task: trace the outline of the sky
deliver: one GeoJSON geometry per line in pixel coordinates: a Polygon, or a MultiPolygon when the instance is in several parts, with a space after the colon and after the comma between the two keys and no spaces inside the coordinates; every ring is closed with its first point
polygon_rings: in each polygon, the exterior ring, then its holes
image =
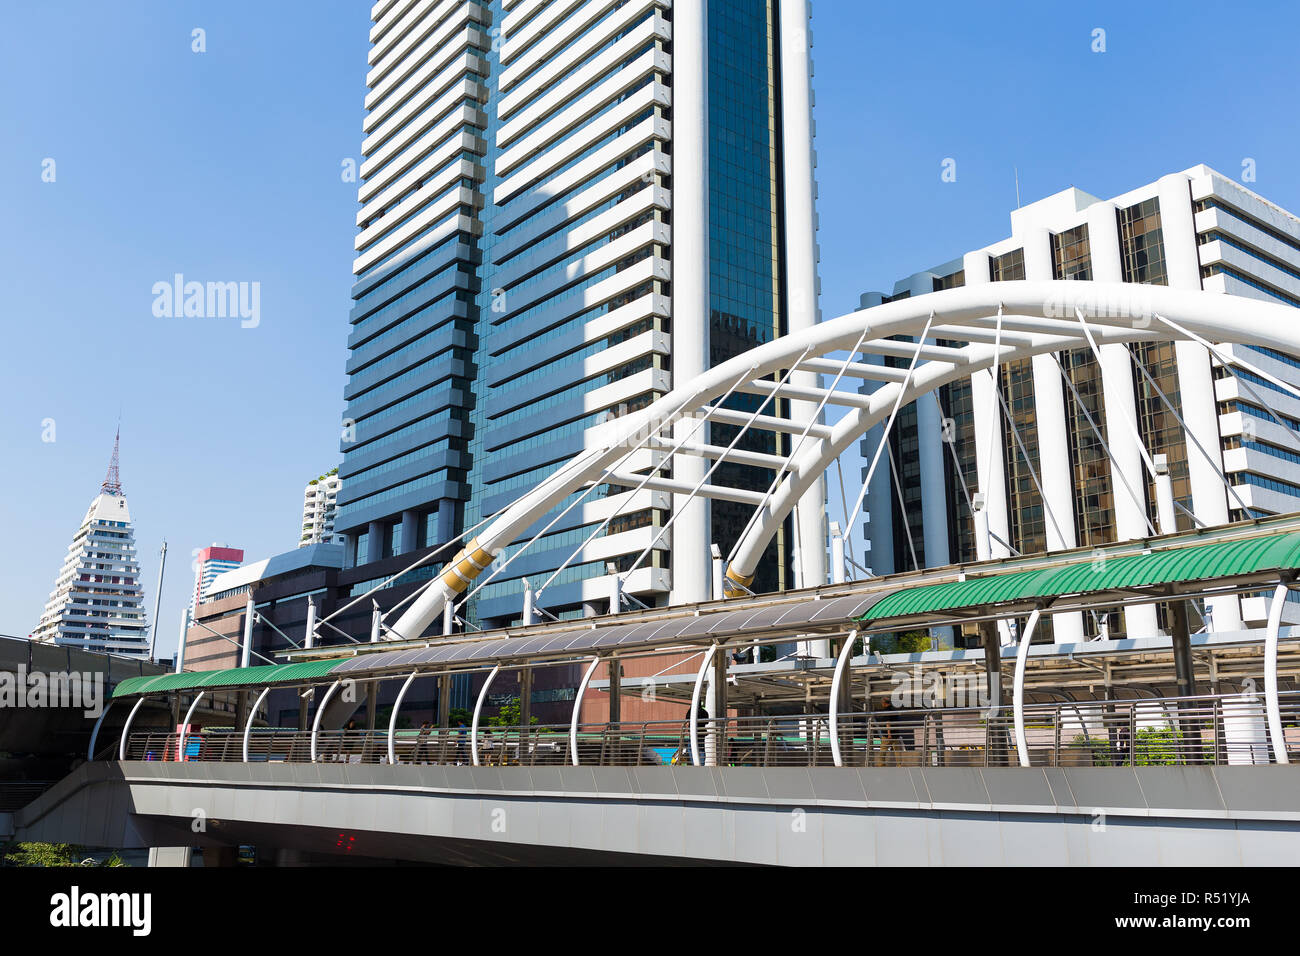
{"type": "MultiPolygon", "coordinates": [[[[288,550],[298,542],[303,484],[337,464],[357,187],[342,176],[346,162],[359,160],[369,3],[338,0],[45,2],[0,9],[0,270],[4,343],[0,350],[0,504],[7,541],[0,551],[0,635],[32,632],[69,543],[107,468],[115,430],[121,424],[121,475],[134,520],[148,607],[152,615],[161,542],[169,546],[158,639],[161,655],[174,651],[198,549],[216,541],[243,548],[251,560],[288,550]],[[188,281],[245,283],[259,294],[255,319],[163,316],[154,287],[180,274],[188,281]]],[[[1201,162],[1237,179],[1250,159],[1257,178],[1246,185],[1287,209],[1300,210],[1300,68],[1294,55],[1300,5],[1183,3],[879,3],[872,0],[815,0],[813,24],[823,314],[827,319],[854,310],[860,294],[1007,236],[1017,191],[1025,204],[1072,185],[1107,198],[1201,162]],[[955,160],[955,182],[941,180],[945,160],[955,160]]]]}

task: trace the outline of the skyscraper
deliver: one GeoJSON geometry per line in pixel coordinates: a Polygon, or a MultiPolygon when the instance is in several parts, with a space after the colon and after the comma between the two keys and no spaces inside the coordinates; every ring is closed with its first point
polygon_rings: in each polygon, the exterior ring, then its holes
{"type": "Polygon", "coordinates": [[[304,490],[302,523],[299,548],[318,543],[337,543],[334,523],[337,511],[337,498],[342,484],[337,467],[308,482],[304,490]]]}
{"type": "Polygon", "coordinates": [[[116,437],[109,471],[73,539],[39,623],[32,636],[34,640],[101,652],[143,657],[149,654],[149,636],[131,519],[119,476],[119,443],[116,437]]]}
{"type": "MultiPolygon", "coordinates": [[[[817,320],[807,0],[555,0],[457,0],[441,3],[381,0],[373,6],[352,308],[337,531],[349,536],[349,566],[365,566],[439,545],[503,507],[583,448],[587,429],[647,405],[687,378],[743,349],[817,320]]],[[[626,573],[676,508],[676,524],[625,583],[646,604],[709,597],[709,544],[727,549],[748,516],[732,506],[611,484],[587,498],[475,597],[479,619],[504,622],[518,616],[526,576],[555,614],[593,613],[607,602],[610,570],[626,573]],[[565,561],[611,513],[616,517],[573,560],[565,561]]],[[[812,495],[774,547],[772,579],[754,583],[760,589],[790,583],[790,556],[798,552],[809,584],[824,576],[824,495],[812,495]]],[[[770,472],[730,465],[725,482],[767,489],[770,472]]],[[[671,464],[674,479],[693,481],[704,475],[704,458],[682,456],[671,464]]],[[[731,425],[713,425],[712,442],[726,445],[731,425]]],[[[731,402],[745,411],[753,398],[731,402]]]]}
{"type": "MultiPolygon", "coordinates": [[[[1274,384],[1244,369],[1230,369],[1195,341],[1101,345],[1099,358],[1086,348],[1007,363],[999,369],[999,404],[989,371],[944,386],[902,410],[891,435],[891,455],[875,470],[867,499],[870,562],[876,574],[995,557],[1140,539],[1154,532],[1157,519],[1155,488],[1147,461],[1166,456],[1180,530],[1300,510],[1300,461],[1293,432],[1300,417],[1300,402],[1274,384]],[[979,554],[968,495],[984,494],[991,536],[990,556],[979,554]]],[[[1300,307],[1300,218],[1207,166],[1197,165],[1105,200],[1072,188],[1011,211],[1011,236],[899,281],[891,294],[867,293],[863,306],[980,282],[1080,278],[1218,292],[1300,307]]],[[[1061,642],[1097,634],[1103,621],[1112,635],[1152,636],[1162,625],[1152,604],[1103,615],[1056,614],[1052,633],[1061,642]]],[[[1216,630],[1229,631],[1264,620],[1266,601],[1227,595],[1210,599],[1208,620],[1216,630]]],[[[1295,360],[1267,348],[1229,344],[1217,346],[1221,355],[1241,358],[1279,380],[1300,386],[1295,360]]],[[[882,430],[878,426],[862,443],[864,457],[873,455],[882,430]]],[[[1300,607],[1289,602],[1283,620],[1300,623],[1300,607]]]]}
{"type": "Polygon", "coordinates": [[[190,609],[192,614],[196,605],[203,600],[205,592],[219,574],[240,567],[244,558],[244,550],[232,548],[222,544],[215,543],[210,546],[199,550],[196,557],[194,590],[191,596],[190,609]]]}

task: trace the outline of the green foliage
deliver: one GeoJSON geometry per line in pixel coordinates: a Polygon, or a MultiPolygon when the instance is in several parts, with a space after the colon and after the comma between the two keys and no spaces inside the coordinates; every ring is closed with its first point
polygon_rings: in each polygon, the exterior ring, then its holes
{"type": "Polygon", "coordinates": [[[17,867],[119,867],[127,865],[115,851],[100,863],[87,858],[88,851],[84,848],[73,844],[60,844],[32,842],[10,844],[0,849],[0,866],[17,867]]]}
{"type": "Polygon", "coordinates": [[[1110,740],[1080,734],[1071,741],[1069,746],[1091,750],[1093,766],[1112,766],[1118,761],[1123,765],[1144,766],[1168,766],[1182,763],[1189,759],[1197,759],[1203,755],[1189,752],[1183,742],[1183,735],[1173,727],[1138,728],[1131,756],[1124,749],[1113,748],[1110,740]]]}
{"type": "Polygon", "coordinates": [[[879,654],[912,653],[927,651],[931,649],[931,639],[929,633],[924,630],[914,630],[900,633],[896,632],[874,635],[871,639],[871,648],[879,654]]]}
{"type": "Polygon", "coordinates": [[[472,713],[468,710],[464,708],[451,708],[449,712],[449,726],[454,728],[462,723],[466,726],[470,725],[472,721],[472,713]]]}
{"type": "MultiPolygon", "coordinates": [[[[505,727],[513,727],[520,726],[522,722],[521,705],[518,697],[514,697],[500,707],[497,716],[488,718],[487,722],[488,726],[505,727]]],[[[538,722],[537,716],[532,716],[530,722],[534,724],[538,722]]]]}

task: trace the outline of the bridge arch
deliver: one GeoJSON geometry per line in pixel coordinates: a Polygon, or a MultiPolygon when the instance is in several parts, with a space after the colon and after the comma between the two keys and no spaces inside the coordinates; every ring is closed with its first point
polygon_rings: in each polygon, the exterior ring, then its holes
{"type": "MultiPolygon", "coordinates": [[[[797,443],[776,486],[756,504],[755,516],[734,550],[726,572],[728,593],[744,593],[771,538],[794,506],[836,458],[889,416],[895,405],[903,405],[948,383],[1000,364],[1045,353],[1104,344],[1196,339],[1270,347],[1300,359],[1300,327],[1293,307],[1234,296],[1145,285],[1087,281],[1011,281],[964,286],[860,310],[760,345],[682,384],[644,409],[597,427],[592,445],[486,523],[389,629],[395,638],[417,638],[439,619],[446,604],[465,592],[502,551],[575,492],[613,477],[615,467],[636,449],[647,450],[646,438],[672,435],[672,426],[688,416],[710,416],[712,404],[735,392],[769,396],[775,391],[804,405],[848,405],[848,411],[831,427],[795,422],[811,439],[797,443]],[[871,395],[782,384],[793,370],[882,382],[871,395]],[[908,371],[852,361],[860,354],[914,356],[915,368],[908,371]],[[897,341],[895,335],[962,343],[951,348],[897,341]],[[827,357],[849,351],[847,362],[827,357]]],[[[702,497],[725,497],[726,488],[697,488],[702,497]]]]}

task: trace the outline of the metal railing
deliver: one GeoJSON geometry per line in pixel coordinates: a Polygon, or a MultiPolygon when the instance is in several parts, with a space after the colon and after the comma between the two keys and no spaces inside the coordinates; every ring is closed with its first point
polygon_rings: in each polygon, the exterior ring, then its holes
{"type": "MultiPolygon", "coordinates": [[[[1025,710],[1025,732],[1031,766],[1068,767],[1259,764],[1274,762],[1262,698],[1239,695],[1028,705],[1025,710]]],[[[577,764],[592,766],[685,766],[698,759],[702,765],[806,768],[836,766],[827,714],[699,719],[696,746],[692,752],[689,720],[587,724],[577,728],[577,764]]],[[[841,714],[837,724],[842,767],[1017,767],[1012,708],[1002,708],[902,709],[841,714]]],[[[476,745],[469,727],[397,730],[393,738],[393,755],[399,765],[472,765],[491,766],[572,766],[574,758],[568,725],[535,725],[528,727],[479,727],[476,745]]],[[[316,737],[316,762],[388,764],[389,736],[386,730],[321,730],[316,737]]],[[[312,762],[312,734],[304,730],[254,729],[249,736],[249,762],[312,762]]],[[[186,734],[184,761],[243,762],[243,733],[221,729],[186,734]]],[[[129,736],[126,754],[128,760],[178,760],[176,733],[139,733],[129,736]]],[[[1279,697],[1287,751],[1300,760],[1300,691],[1279,697]]]]}

